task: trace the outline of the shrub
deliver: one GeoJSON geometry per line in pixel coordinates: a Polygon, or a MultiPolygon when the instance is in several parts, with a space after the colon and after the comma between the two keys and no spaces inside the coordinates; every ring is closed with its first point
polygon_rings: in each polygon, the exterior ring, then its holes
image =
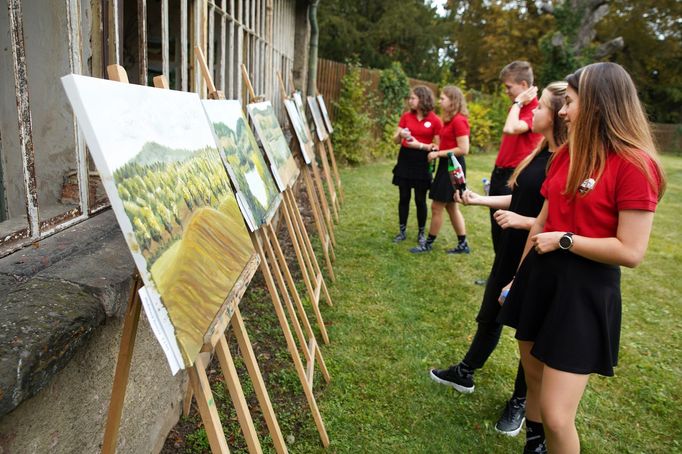
{"type": "Polygon", "coordinates": [[[368,161],[371,154],[373,123],[369,115],[370,100],[366,94],[366,86],[361,80],[359,67],[355,64],[349,63],[347,72],[341,80],[341,91],[338,103],[335,103],[336,109],[336,117],[334,137],[335,152],[339,158],[350,164],[357,164],[368,161]]]}
{"type": "Polygon", "coordinates": [[[393,62],[390,67],[382,71],[378,85],[378,89],[382,97],[379,107],[378,118],[378,126],[380,130],[381,136],[378,144],[375,148],[374,157],[388,157],[393,155],[396,149],[396,145],[393,140],[393,136],[404,108],[404,100],[409,94],[410,87],[408,79],[399,62],[393,62]]]}

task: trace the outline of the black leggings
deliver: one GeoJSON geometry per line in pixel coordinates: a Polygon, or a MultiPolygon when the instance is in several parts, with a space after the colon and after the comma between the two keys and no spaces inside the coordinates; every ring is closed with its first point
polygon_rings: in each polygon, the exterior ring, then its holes
{"type": "Polygon", "coordinates": [[[399,221],[400,225],[406,225],[407,223],[409,212],[409,207],[412,188],[414,187],[415,197],[415,203],[417,214],[418,228],[423,229],[426,223],[428,210],[427,211],[426,196],[429,187],[421,188],[415,187],[411,183],[405,184],[404,182],[399,185],[399,192],[400,196],[399,201],[399,221]]]}
{"type": "MultiPolygon", "coordinates": [[[[479,369],[484,365],[488,358],[496,347],[498,343],[502,329],[502,325],[495,322],[478,322],[478,328],[471,344],[463,360],[471,369],[479,369]]],[[[521,361],[519,360],[513,395],[515,397],[525,397],[527,388],[521,361]]]]}

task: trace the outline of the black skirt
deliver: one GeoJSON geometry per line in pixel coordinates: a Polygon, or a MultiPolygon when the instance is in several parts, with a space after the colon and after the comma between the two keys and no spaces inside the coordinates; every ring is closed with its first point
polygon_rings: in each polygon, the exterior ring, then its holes
{"type": "MultiPolygon", "coordinates": [[[[445,203],[453,202],[454,191],[448,172],[448,157],[439,159],[437,170],[430,188],[429,197],[434,200],[445,203]]],[[[457,159],[463,169],[464,174],[466,177],[466,163],[464,157],[460,155],[457,159]]]]}
{"type": "Polygon", "coordinates": [[[620,267],[595,262],[562,250],[540,255],[531,250],[516,274],[513,285],[500,312],[498,322],[516,328],[516,336],[518,340],[535,342],[531,352],[534,356],[552,368],[578,374],[597,373],[606,376],[614,375],[613,367],[617,365],[621,320],[620,267]]]}
{"type": "Polygon", "coordinates": [[[398,156],[397,164],[393,167],[393,177],[392,184],[399,186],[403,186],[408,185],[412,187],[428,189],[432,181],[432,177],[427,159],[428,152],[425,150],[419,150],[405,147],[401,147],[398,156]]]}

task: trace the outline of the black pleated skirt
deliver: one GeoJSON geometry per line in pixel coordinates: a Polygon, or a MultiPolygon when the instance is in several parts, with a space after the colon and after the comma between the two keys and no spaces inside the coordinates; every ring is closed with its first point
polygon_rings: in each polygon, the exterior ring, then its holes
{"type": "Polygon", "coordinates": [[[513,285],[498,318],[501,323],[516,328],[516,336],[518,340],[535,342],[531,352],[538,359],[553,368],[568,372],[582,374],[596,373],[606,376],[614,375],[613,367],[617,365],[621,322],[620,267],[595,262],[562,250],[540,255],[531,250],[516,274],[513,285]]]}

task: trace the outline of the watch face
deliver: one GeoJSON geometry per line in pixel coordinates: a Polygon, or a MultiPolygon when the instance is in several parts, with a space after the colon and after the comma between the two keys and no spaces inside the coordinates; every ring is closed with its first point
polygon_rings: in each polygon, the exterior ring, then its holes
{"type": "Polygon", "coordinates": [[[572,243],[572,239],[569,235],[565,235],[560,238],[559,243],[560,247],[563,249],[567,249],[571,247],[572,243]]]}

